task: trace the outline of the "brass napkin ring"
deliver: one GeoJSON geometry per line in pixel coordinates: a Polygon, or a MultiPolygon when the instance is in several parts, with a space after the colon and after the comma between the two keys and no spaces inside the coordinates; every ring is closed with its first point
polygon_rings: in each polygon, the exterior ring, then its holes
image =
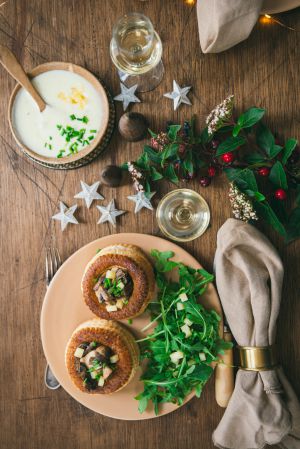
{"type": "Polygon", "coordinates": [[[238,346],[240,363],[240,368],[244,370],[257,371],[273,370],[278,364],[277,358],[274,346],[258,347],[251,347],[243,346],[245,347],[238,346]]]}

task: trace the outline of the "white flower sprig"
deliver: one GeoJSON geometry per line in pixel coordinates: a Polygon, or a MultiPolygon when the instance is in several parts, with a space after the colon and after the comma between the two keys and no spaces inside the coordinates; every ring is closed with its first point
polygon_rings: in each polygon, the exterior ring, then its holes
{"type": "Polygon", "coordinates": [[[231,117],[233,109],[234,101],[234,95],[230,95],[221,103],[214,108],[208,116],[206,120],[206,123],[208,127],[208,134],[211,135],[215,133],[218,129],[222,127],[227,120],[231,117]]]}
{"type": "Polygon", "coordinates": [[[245,194],[239,190],[235,183],[230,183],[229,196],[233,214],[235,218],[243,221],[247,222],[251,220],[258,220],[258,217],[251,201],[249,197],[245,194]]]}
{"type": "Polygon", "coordinates": [[[139,171],[137,169],[131,161],[129,161],[128,163],[127,161],[128,171],[133,181],[134,188],[135,188],[137,192],[144,192],[145,190],[143,185],[141,181],[142,181],[143,177],[142,173],[139,171]]]}

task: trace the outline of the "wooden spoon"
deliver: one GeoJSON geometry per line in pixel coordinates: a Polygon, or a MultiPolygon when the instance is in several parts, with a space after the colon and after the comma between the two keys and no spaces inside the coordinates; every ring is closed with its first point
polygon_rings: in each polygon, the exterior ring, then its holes
{"type": "Polygon", "coordinates": [[[36,103],[41,113],[45,108],[46,104],[37,91],[33,85],[25,72],[23,68],[18,61],[13,53],[6,46],[0,45],[0,62],[3,66],[8,72],[31,96],[36,103]]]}

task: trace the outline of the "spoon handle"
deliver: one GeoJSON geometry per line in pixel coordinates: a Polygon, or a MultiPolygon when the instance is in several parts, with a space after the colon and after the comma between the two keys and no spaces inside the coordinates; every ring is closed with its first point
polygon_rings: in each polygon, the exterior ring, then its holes
{"type": "Polygon", "coordinates": [[[28,77],[23,68],[18,61],[13,53],[6,46],[0,45],[0,62],[3,66],[10,74],[15,80],[19,82],[24,89],[29,93],[36,103],[38,107],[41,112],[46,108],[46,104],[32,84],[28,77]]]}

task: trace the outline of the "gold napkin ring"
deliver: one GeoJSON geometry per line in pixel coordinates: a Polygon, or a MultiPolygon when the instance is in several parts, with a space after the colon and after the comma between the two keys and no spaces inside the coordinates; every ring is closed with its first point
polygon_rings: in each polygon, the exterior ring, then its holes
{"type": "Polygon", "coordinates": [[[278,364],[277,358],[274,346],[258,347],[253,347],[243,346],[245,347],[238,346],[240,362],[240,368],[244,370],[257,371],[273,370],[278,364]]]}

